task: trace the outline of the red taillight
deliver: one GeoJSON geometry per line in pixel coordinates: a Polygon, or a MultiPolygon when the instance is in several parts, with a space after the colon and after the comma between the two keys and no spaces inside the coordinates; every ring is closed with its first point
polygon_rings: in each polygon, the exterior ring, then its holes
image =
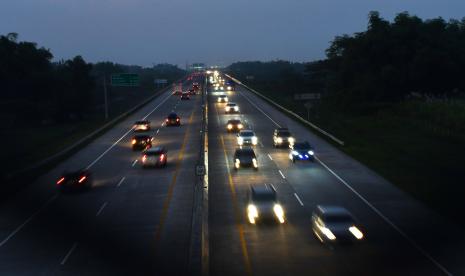
{"type": "Polygon", "coordinates": [[[56,184],[59,185],[65,180],[65,177],[63,177],[59,179],[56,184]]]}
{"type": "Polygon", "coordinates": [[[168,118],[164,121],[168,122],[170,120],[168,118]]]}
{"type": "Polygon", "coordinates": [[[78,183],[82,183],[87,177],[86,176],[82,176],[78,181],[78,183]]]}
{"type": "Polygon", "coordinates": [[[178,118],[175,120],[179,122],[181,120],[178,118]]]}
{"type": "Polygon", "coordinates": [[[142,159],[142,162],[145,162],[147,158],[147,156],[145,154],[142,159]]]}
{"type": "Polygon", "coordinates": [[[160,157],[160,161],[163,161],[165,158],[165,154],[161,154],[160,157]]]}

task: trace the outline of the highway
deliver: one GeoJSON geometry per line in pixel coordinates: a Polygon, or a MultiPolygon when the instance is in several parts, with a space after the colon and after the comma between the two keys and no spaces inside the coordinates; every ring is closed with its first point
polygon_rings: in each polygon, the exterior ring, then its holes
{"type": "MultiPolygon", "coordinates": [[[[448,223],[362,164],[351,158],[320,137],[285,115],[247,89],[237,85],[237,91],[228,93],[229,99],[240,106],[240,114],[224,114],[224,103],[218,103],[215,93],[208,91],[208,190],[208,253],[209,275],[465,275],[463,260],[465,244],[459,229],[448,223]],[[321,244],[312,233],[310,219],[312,211],[317,204],[342,205],[351,211],[362,224],[366,237],[360,244],[330,247],[321,244]],[[271,184],[277,191],[278,197],[286,212],[286,224],[267,223],[256,225],[248,224],[246,217],[247,193],[251,184],[271,184]],[[247,169],[233,170],[233,154],[236,147],[235,135],[226,132],[226,120],[238,117],[257,134],[259,142],[255,148],[258,155],[259,170],[247,169]],[[298,140],[308,140],[315,148],[317,161],[313,163],[290,163],[287,150],[272,147],[272,132],[277,127],[288,127],[298,140]]],[[[0,275],[189,275],[193,271],[189,270],[194,200],[194,186],[197,182],[194,169],[199,157],[202,110],[201,95],[184,102],[169,91],[165,92],[34,182],[0,206],[0,275]],[[156,169],[141,169],[140,152],[133,152],[130,147],[133,122],[140,119],[151,120],[155,145],[164,145],[168,150],[168,167],[156,169]],[[92,171],[95,181],[93,190],[74,194],[63,194],[56,191],[55,182],[64,170],[87,168],[92,171]],[[181,116],[182,127],[164,127],[163,120],[172,110],[181,116]]],[[[185,81],[185,87],[192,83],[185,81]]]]}

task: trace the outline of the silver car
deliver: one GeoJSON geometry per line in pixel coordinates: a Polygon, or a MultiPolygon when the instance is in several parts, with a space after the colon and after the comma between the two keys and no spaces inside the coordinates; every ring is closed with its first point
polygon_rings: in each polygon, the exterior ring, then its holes
{"type": "Polygon", "coordinates": [[[258,139],[254,132],[251,130],[241,130],[237,135],[237,144],[240,146],[245,146],[243,145],[249,146],[253,146],[257,145],[258,141],[258,139]]]}

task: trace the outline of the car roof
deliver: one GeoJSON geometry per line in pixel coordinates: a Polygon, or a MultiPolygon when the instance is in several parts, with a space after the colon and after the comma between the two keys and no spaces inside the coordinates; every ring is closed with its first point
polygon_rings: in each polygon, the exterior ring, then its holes
{"type": "Polygon", "coordinates": [[[158,147],[153,147],[146,150],[145,152],[148,153],[165,153],[166,151],[166,149],[162,146],[156,146],[158,147]]]}
{"type": "Polygon", "coordinates": [[[151,135],[147,133],[143,133],[145,134],[136,134],[132,137],[135,138],[146,138],[151,137],[151,135]]]}
{"type": "Polygon", "coordinates": [[[311,147],[310,143],[306,141],[302,142],[298,142],[294,144],[294,148],[297,147],[311,147]]]}
{"type": "Polygon", "coordinates": [[[327,215],[334,215],[343,216],[352,217],[352,216],[349,211],[345,208],[340,206],[324,205],[318,205],[316,208],[317,212],[322,215],[324,216],[327,215]]]}
{"type": "Polygon", "coordinates": [[[229,123],[241,123],[241,120],[239,119],[230,119],[226,122],[229,123]]]}
{"type": "Polygon", "coordinates": [[[254,148],[245,147],[243,148],[237,148],[235,152],[236,153],[250,153],[248,154],[252,153],[255,154],[254,150],[252,149],[254,148]]]}
{"type": "Polygon", "coordinates": [[[227,105],[231,106],[232,105],[237,105],[237,104],[233,102],[229,102],[227,105]]]}
{"type": "Polygon", "coordinates": [[[247,129],[248,130],[241,130],[239,133],[239,135],[243,133],[255,133],[251,130],[247,129]]]}
{"type": "Polygon", "coordinates": [[[170,112],[172,113],[169,113],[168,117],[172,116],[176,116],[178,115],[174,112],[170,112]]]}
{"type": "Polygon", "coordinates": [[[274,198],[275,200],[276,198],[276,191],[270,187],[271,186],[264,184],[266,185],[255,185],[251,186],[251,192],[253,196],[261,197],[265,196],[269,196],[274,198]]]}

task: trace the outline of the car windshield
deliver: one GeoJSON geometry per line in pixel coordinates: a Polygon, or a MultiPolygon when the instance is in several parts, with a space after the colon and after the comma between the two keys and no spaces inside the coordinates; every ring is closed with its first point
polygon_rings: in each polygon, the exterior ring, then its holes
{"type": "Polygon", "coordinates": [[[255,202],[272,202],[276,201],[276,194],[271,192],[270,193],[266,193],[263,192],[259,193],[252,193],[252,200],[255,202]]]}
{"type": "Polygon", "coordinates": [[[177,118],[177,114],[173,113],[171,114],[170,115],[169,113],[168,118],[172,119],[176,119],[177,118]]]}
{"type": "Polygon", "coordinates": [[[238,120],[232,120],[228,121],[228,124],[240,124],[240,121],[238,120]]]}
{"type": "Polygon", "coordinates": [[[307,143],[298,143],[294,145],[294,149],[297,150],[310,150],[311,148],[311,146],[307,143]]]}
{"type": "Polygon", "coordinates": [[[289,132],[278,132],[278,136],[283,137],[290,137],[291,135],[291,133],[289,132]]]}
{"type": "Polygon", "coordinates": [[[237,151],[237,156],[240,157],[255,157],[255,155],[254,151],[250,150],[241,150],[237,151]]]}
{"type": "Polygon", "coordinates": [[[353,223],[353,221],[351,217],[345,214],[325,214],[327,215],[323,215],[323,220],[327,223],[331,224],[340,223],[348,224],[353,223]]]}
{"type": "Polygon", "coordinates": [[[228,106],[232,107],[237,105],[234,103],[230,103],[226,105],[228,106]]]}
{"type": "Polygon", "coordinates": [[[151,137],[149,136],[135,136],[134,139],[141,140],[148,139],[151,137]]]}
{"type": "Polygon", "coordinates": [[[252,132],[242,132],[241,131],[240,136],[245,137],[253,137],[254,135],[254,133],[252,132]]]}

